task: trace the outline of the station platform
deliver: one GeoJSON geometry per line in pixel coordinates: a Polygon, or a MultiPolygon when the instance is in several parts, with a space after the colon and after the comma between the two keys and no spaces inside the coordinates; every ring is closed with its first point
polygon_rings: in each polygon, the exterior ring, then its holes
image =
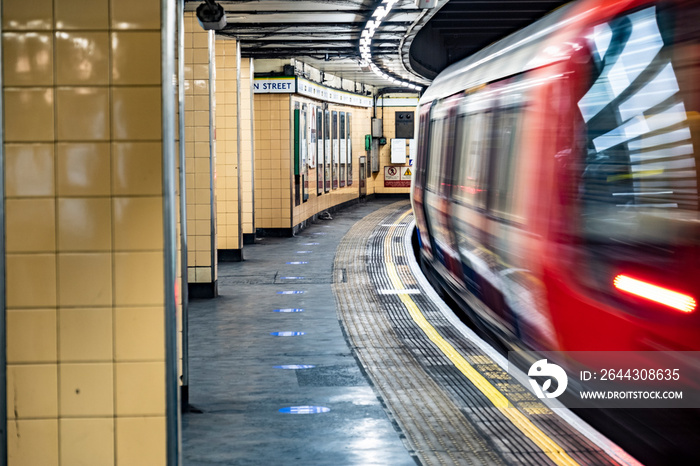
{"type": "Polygon", "coordinates": [[[412,216],[408,200],[384,199],[354,205],[312,225],[293,238],[264,238],[251,245],[245,262],[219,264],[219,298],[189,303],[190,412],[183,415],[183,456],[185,465],[460,465],[465,464],[571,465],[640,464],[567,410],[544,405],[504,369],[507,361],[461,322],[429,286],[416,263],[411,246],[412,216]]]}

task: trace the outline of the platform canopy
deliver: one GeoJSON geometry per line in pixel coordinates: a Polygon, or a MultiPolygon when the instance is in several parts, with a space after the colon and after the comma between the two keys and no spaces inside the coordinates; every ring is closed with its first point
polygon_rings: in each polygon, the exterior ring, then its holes
{"type": "MultiPolygon", "coordinates": [[[[242,0],[217,2],[225,9],[227,20],[225,28],[216,34],[240,39],[243,57],[261,58],[298,59],[324,71],[353,81],[382,88],[396,85],[361,65],[360,44],[363,30],[376,13],[377,9],[386,5],[386,0],[242,0]]],[[[398,0],[393,6],[373,35],[371,45],[372,62],[384,73],[400,80],[426,85],[444,67],[529,24],[566,2],[561,0],[436,0],[437,6],[429,9],[418,8],[415,0],[398,0]]],[[[195,10],[203,1],[186,1],[186,10],[195,10]]]]}

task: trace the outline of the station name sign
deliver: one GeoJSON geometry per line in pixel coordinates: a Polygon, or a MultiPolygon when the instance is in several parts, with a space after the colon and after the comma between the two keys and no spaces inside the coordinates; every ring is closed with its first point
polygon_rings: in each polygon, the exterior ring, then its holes
{"type": "Polygon", "coordinates": [[[296,93],[296,78],[292,76],[290,77],[271,77],[255,78],[253,84],[254,93],[296,93]]]}
{"type": "Polygon", "coordinates": [[[281,93],[298,94],[331,103],[370,108],[373,103],[371,97],[331,88],[308,80],[300,77],[255,77],[253,84],[253,89],[254,93],[281,93]]]}
{"type": "Polygon", "coordinates": [[[297,92],[298,94],[333,103],[370,108],[373,104],[372,98],[370,97],[330,88],[303,78],[297,78],[297,92]]]}

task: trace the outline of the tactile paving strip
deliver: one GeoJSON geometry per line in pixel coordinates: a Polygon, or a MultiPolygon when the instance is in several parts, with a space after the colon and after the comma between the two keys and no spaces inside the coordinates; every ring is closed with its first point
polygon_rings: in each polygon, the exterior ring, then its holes
{"type": "Polygon", "coordinates": [[[405,435],[409,450],[424,464],[521,464],[526,465],[563,464],[614,464],[607,455],[563,421],[512,378],[478,348],[456,331],[435,305],[422,293],[409,295],[424,317],[461,356],[517,408],[519,417],[523,415],[561,452],[546,452],[530,438],[479,390],[426,335],[413,319],[395,288],[397,280],[390,278],[389,266],[396,272],[404,290],[421,290],[406,263],[406,252],[403,239],[410,219],[405,214],[409,207],[406,201],[393,204],[373,213],[357,223],[342,240],[336,252],[335,270],[344,270],[342,282],[335,273],[334,288],[341,320],[355,353],[385,403],[387,410],[405,435]]]}

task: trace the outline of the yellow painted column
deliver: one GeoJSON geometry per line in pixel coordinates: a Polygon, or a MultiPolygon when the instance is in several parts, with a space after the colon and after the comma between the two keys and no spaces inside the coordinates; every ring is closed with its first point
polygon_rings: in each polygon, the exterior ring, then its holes
{"type": "Polygon", "coordinates": [[[9,465],[166,465],[166,428],[163,203],[162,163],[161,0],[33,0],[2,0],[2,21],[6,235],[7,421],[9,465]]]}
{"type": "Polygon", "coordinates": [[[210,55],[209,36],[212,32],[203,31],[193,12],[187,12],[184,19],[185,34],[185,135],[187,185],[188,279],[190,297],[214,297],[217,293],[216,220],[216,198],[212,199],[213,184],[215,179],[213,170],[216,166],[216,140],[211,138],[210,115],[212,124],[216,123],[215,112],[215,101],[210,95],[210,75],[209,64],[214,54],[210,55]]]}

